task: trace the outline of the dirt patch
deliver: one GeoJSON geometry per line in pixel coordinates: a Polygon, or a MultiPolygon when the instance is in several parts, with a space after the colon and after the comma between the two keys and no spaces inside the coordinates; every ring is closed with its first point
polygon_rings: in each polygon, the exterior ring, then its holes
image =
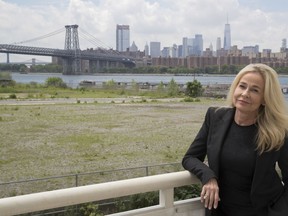
{"type": "Polygon", "coordinates": [[[1,182],[18,181],[20,180],[89,172],[103,170],[109,170],[167,163],[181,162],[183,156],[202,124],[206,110],[210,106],[223,104],[223,101],[212,101],[186,103],[169,100],[154,102],[129,102],[122,103],[121,99],[116,103],[105,102],[77,103],[56,103],[52,104],[42,103],[35,104],[28,101],[10,101],[10,103],[0,105],[0,133],[1,141],[0,145],[1,151],[0,165],[1,173],[1,182]]]}

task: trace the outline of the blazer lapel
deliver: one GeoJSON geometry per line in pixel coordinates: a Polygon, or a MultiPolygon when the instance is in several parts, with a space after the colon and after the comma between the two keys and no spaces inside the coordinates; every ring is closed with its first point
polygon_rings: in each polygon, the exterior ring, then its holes
{"type": "Polygon", "coordinates": [[[230,109],[226,110],[224,115],[217,115],[217,112],[221,112],[221,110],[216,111],[216,118],[212,120],[211,125],[212,125],[211,136],[208,152],[208,161],[209,165],[215,173],[216,176],[219,176],[219,162],[221,149],[226,137],[226,135],[229,130],[232,121],[233,121],[234,117],[235,109],[230,109]]]}

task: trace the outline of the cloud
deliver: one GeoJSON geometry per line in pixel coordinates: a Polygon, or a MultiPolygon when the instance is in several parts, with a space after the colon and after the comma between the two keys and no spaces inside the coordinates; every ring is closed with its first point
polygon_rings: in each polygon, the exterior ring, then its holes
{"type": "Polygon", "coordinates": [[[204,41],[204,49],[212,43],[215,48],[217,37],[221,37],[223,42],[224,28],[228,16],[231,27],[232,45],[238,45],[238,47],[260,45],[260,49],[270,48],[275,52],[279,50],[283,38],[287,37],[288,27],[285,10],[269,10],[264,1],[254,0],[255,1],[239,0],[183,0],[179,1],[171,0],[120,0],[85,0],[41,1],[29,0],[20,2],[15,0],[7,1],[0,0],[0,43],[10,43],[24,41],[51,33],[57,30],[63,30],[59,34],[24,45],[58,48],[64,48],[65,34],[65,25],[78,24],[81,50],[100,44],[116,48],[116,24],[130,24],[130,43],[134,41],[140,50],[144,49],[145,44],[151,41],[161,41],[161,47],[174,45],[181,45],[183,37],[193,37],[197,34],[202,34],[204,41]],[[93,42],[85,40],[84,32],[93,35],[93,42]]]}

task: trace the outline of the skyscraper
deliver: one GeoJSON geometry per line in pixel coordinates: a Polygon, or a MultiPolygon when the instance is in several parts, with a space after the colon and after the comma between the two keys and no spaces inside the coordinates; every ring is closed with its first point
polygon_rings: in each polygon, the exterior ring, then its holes
{"type": "Polygon", "coordinates": [[[227,24],[225,24],[224,35],[224,50],[229,50],[231,46],[231,35],[230,24],[228,22],[228,18],[227,20],[227,24]]]}
{"type": "Polygon", "coordinates": [[[285,38],[283,39],[282,40],[282,48],[287,48],[287,39],[285,38]]]}
{"type": "Polygon", "coordinates": [[[117,23],[116,30],[116,50],[122,52],[126,51],[130,46],[130,32],[129,25],[118,25],[117,23]]]}
{"type": "Polygon", "coordinates": [[[149,56],[149,47],[147,43],[147,41],[144,49],[145,51],[145,56],[149,56]]]}
{"type": "Polygon", "coordinates": [[[195,34],[195,38],[190,38],[184,37],[182,41],[182,57],[192,56],[196,55],[200,57],[203,51],[203,39],[201,34],[195,34]]]}
{"type": "Polygon", "coordinates": [[[216,46],[216,51],[219,50],[221,50],[221,38],[219,37],[217,37],[216,46]]]}
{"type": "Polygon", "coordinates": [[[201,34],[197,34],[196,33],[194,42],[193,47],[193,49],[195,53],[197,56],[201,56],[203,51],[203,38],[201,34]]]}
{"type": "Polygon", "coordinates": [[[159,42],[150,42],[150,55],[152,58],[155,57],[160,57],[161,55],[161,50],[160,46],[161,48],[161,43],[159,42]]]}
{"type": "Polygon", "coordinates": [[[188,38],[187,41],[187,56],[185,57],[189,56],[194,55],[194,49],[195,51],[194,46],[195,42],[195,38],[188,38]]]}
{"type": "Polygon", "coordinates": [[[188,38],[186,37],[185,36],[182,40],[182,57],[184,57],[184,58],[188,56],[188,38]]]}

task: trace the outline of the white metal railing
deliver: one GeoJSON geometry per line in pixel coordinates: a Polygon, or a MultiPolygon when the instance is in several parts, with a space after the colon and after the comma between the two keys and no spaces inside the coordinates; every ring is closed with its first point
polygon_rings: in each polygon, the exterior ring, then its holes
{"type": "Polygon", "coordinates": [[[33,212],[62,207],[84,203],[103,200],[120,197],[153,191],[159,191],[159,205],[113,214],[113,216],[128,215],[150,216],[157,215],[178,215],[176,216],[188,215],[187,213],[191,211],[190,215],[204,216],[204,208],[199,199],[198,198],[174,202],[174,188],[192,184],[199,183],[198,179],[187,171],[177,172],[157,175],[130,179],[84,186],[37,193],[11,197],[0,199],[0,208],[1,216],[7,216],[33,212]]]}

